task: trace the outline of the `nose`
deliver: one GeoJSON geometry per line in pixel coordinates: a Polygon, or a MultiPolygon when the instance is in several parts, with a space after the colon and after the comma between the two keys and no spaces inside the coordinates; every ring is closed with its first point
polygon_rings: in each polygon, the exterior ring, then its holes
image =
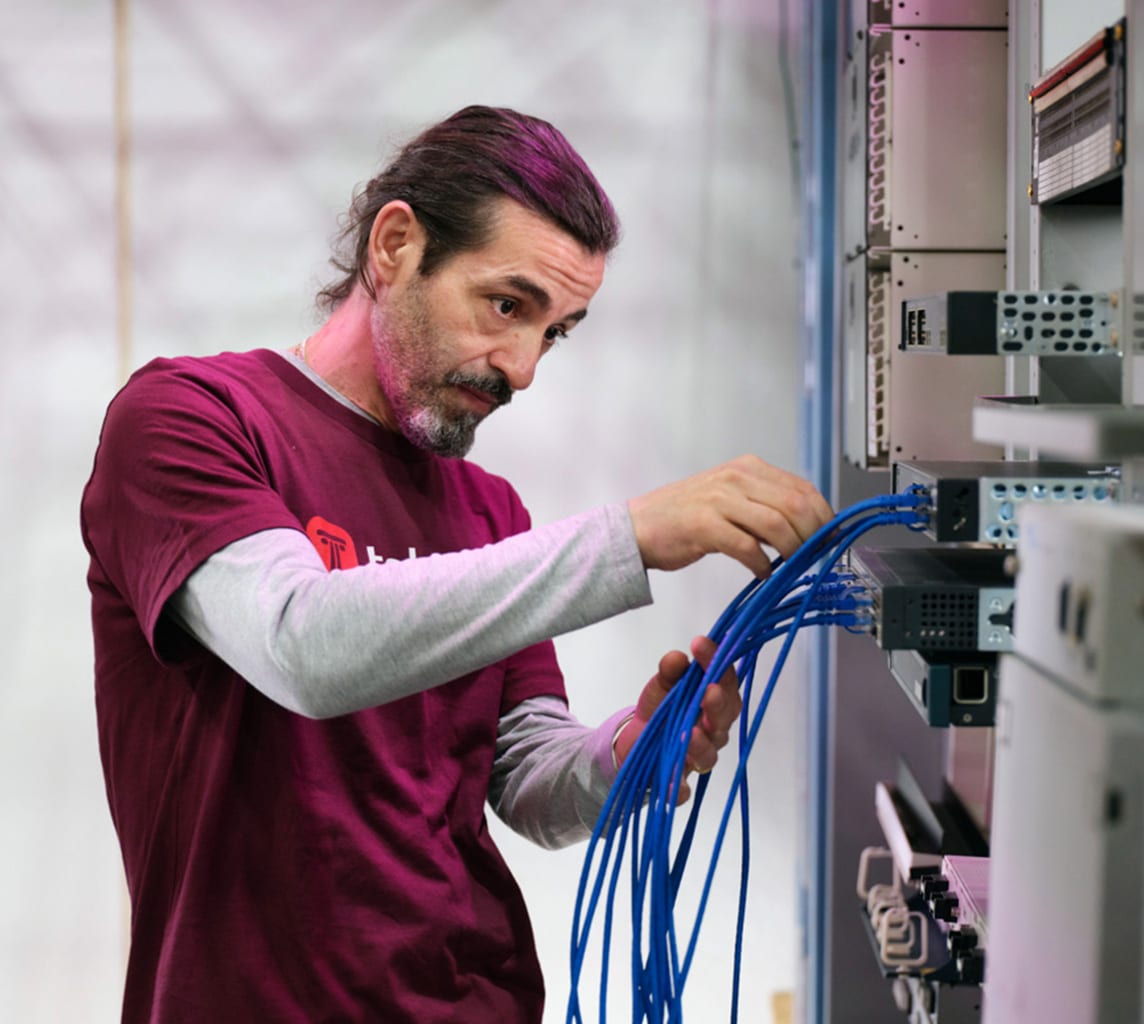
{"type": "Polygon", "coordinates": [[[518,331],[506,337],[503,341],[489,356],[489,365],[502,373],[514,391],[525,390],[534,380],[536,367],[543,350],[543,337],[535,338],[529,333],[518,331]]]}

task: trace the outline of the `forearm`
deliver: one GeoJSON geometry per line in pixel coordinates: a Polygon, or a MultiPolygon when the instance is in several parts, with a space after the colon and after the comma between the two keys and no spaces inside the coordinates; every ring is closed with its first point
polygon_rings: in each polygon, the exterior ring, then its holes
{"type": "Polygon", "coordinates": [[[247,537],[210,556],[176,593],[167,607],[176,620],[258,689],[282,705],[311,717],[329,717],[388,702],[464,675],[530,645],[651,601],[648,585],[625,508],[612,506],[523,533],[484,548],[328,572],[305,535],[294,530],[273,530],[247,537]]]}
{"type": "Polygon", "coordinates": [[[589,838],[617,772],[612,752],[614,735],[631,710],[621,710],[594,729],[577,721],[558,698],[532,698],[506,713],[499,722],[496,756],[490,786],[489,801],[496,813],[513,829],[544,848],[559,848],[589,838]]]}

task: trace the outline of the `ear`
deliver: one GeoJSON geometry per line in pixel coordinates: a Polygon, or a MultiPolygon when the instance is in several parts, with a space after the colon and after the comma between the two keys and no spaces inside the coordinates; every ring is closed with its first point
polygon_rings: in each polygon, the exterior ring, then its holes
{"type": "Polygon", "coordinates": [[[393,200],[383,206],[375,217],[369,237],[369,264],[375,284],[390,285],[403,274],[415,272],[420,264],[426,238],[424,230],[409,204],[400,200],[393,200]]]}

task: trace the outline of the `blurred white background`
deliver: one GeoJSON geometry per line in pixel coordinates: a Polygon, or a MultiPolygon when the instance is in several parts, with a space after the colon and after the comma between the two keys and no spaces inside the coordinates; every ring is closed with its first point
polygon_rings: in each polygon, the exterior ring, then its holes
{"type": "MultiPolygon", "coordinates": [[[[0,598],[0,1020],[109,1022],[117,1019],[126,941],[127,902],[96,749],[85,572],[77,509],[106,405],[122,373],[157,355],[290,346],[316,326],[312,295],[327,278],[328,243],[355,186],[413,132],[471,102],[511,106],[554,121],[586,157],[621,213],[626,234],[586,324],[545,361],[534,387],[483,428],[472,457],[515,482],[538,523],[644,491],[746,451],[797,471],[800,381],[797,199],[790,165],[792,95],[782,73],[784,53],[797,77],[799,24],[785,25],[784,0],[333,0],[321,3],[131,1],[126,57],[130,95],[129,181],[133,224],[131,344],[122,352],[116,325],[114,26],[111,2],[47,0],[19,6],[9,0],[0,34],[0,337],[1,525],[8,538],[0,598]]],[[[751,760],[753,879],[745,958],[745,1021],[769,1021],[772,994],[797,984],[796,864],[801,770],[800,665],[791,663],[751,760]]],[[[663,652],[707,628],[746,579],[740,566],[710,561],[679,574],[653,577],[654,606],[558,641],[574,710],[593,723],[633,698],[663,652]]],[[[584,848],[546,854],[493,823],[530,902],[549,988],[549,1021],[564,1020],[571,911],[584,848]]],[[[693,1021],[726,1019],[738,870],[736,840],[729,843],[688,990],[693,1021]]],[[[625,1013],[626,963],[621,954],[611,985],[625,1013]]],[[[688,876],[697,888],[707,859],[698,849],[688,876]]]]}

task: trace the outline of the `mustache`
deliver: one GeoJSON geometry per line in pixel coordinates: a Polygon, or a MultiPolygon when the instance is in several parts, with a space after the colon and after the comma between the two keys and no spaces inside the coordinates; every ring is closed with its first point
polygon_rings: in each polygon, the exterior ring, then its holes
{"type": "Polygon", "coordinates": [[[450,371],[444,378],[446,384],[462,386],[478,390],[487,394],[494,400],[497,406],[506,405],[512,400],[513,391],[505,376],[497,370],[488,375],[481,375],[456,371],[450,371]]]}

